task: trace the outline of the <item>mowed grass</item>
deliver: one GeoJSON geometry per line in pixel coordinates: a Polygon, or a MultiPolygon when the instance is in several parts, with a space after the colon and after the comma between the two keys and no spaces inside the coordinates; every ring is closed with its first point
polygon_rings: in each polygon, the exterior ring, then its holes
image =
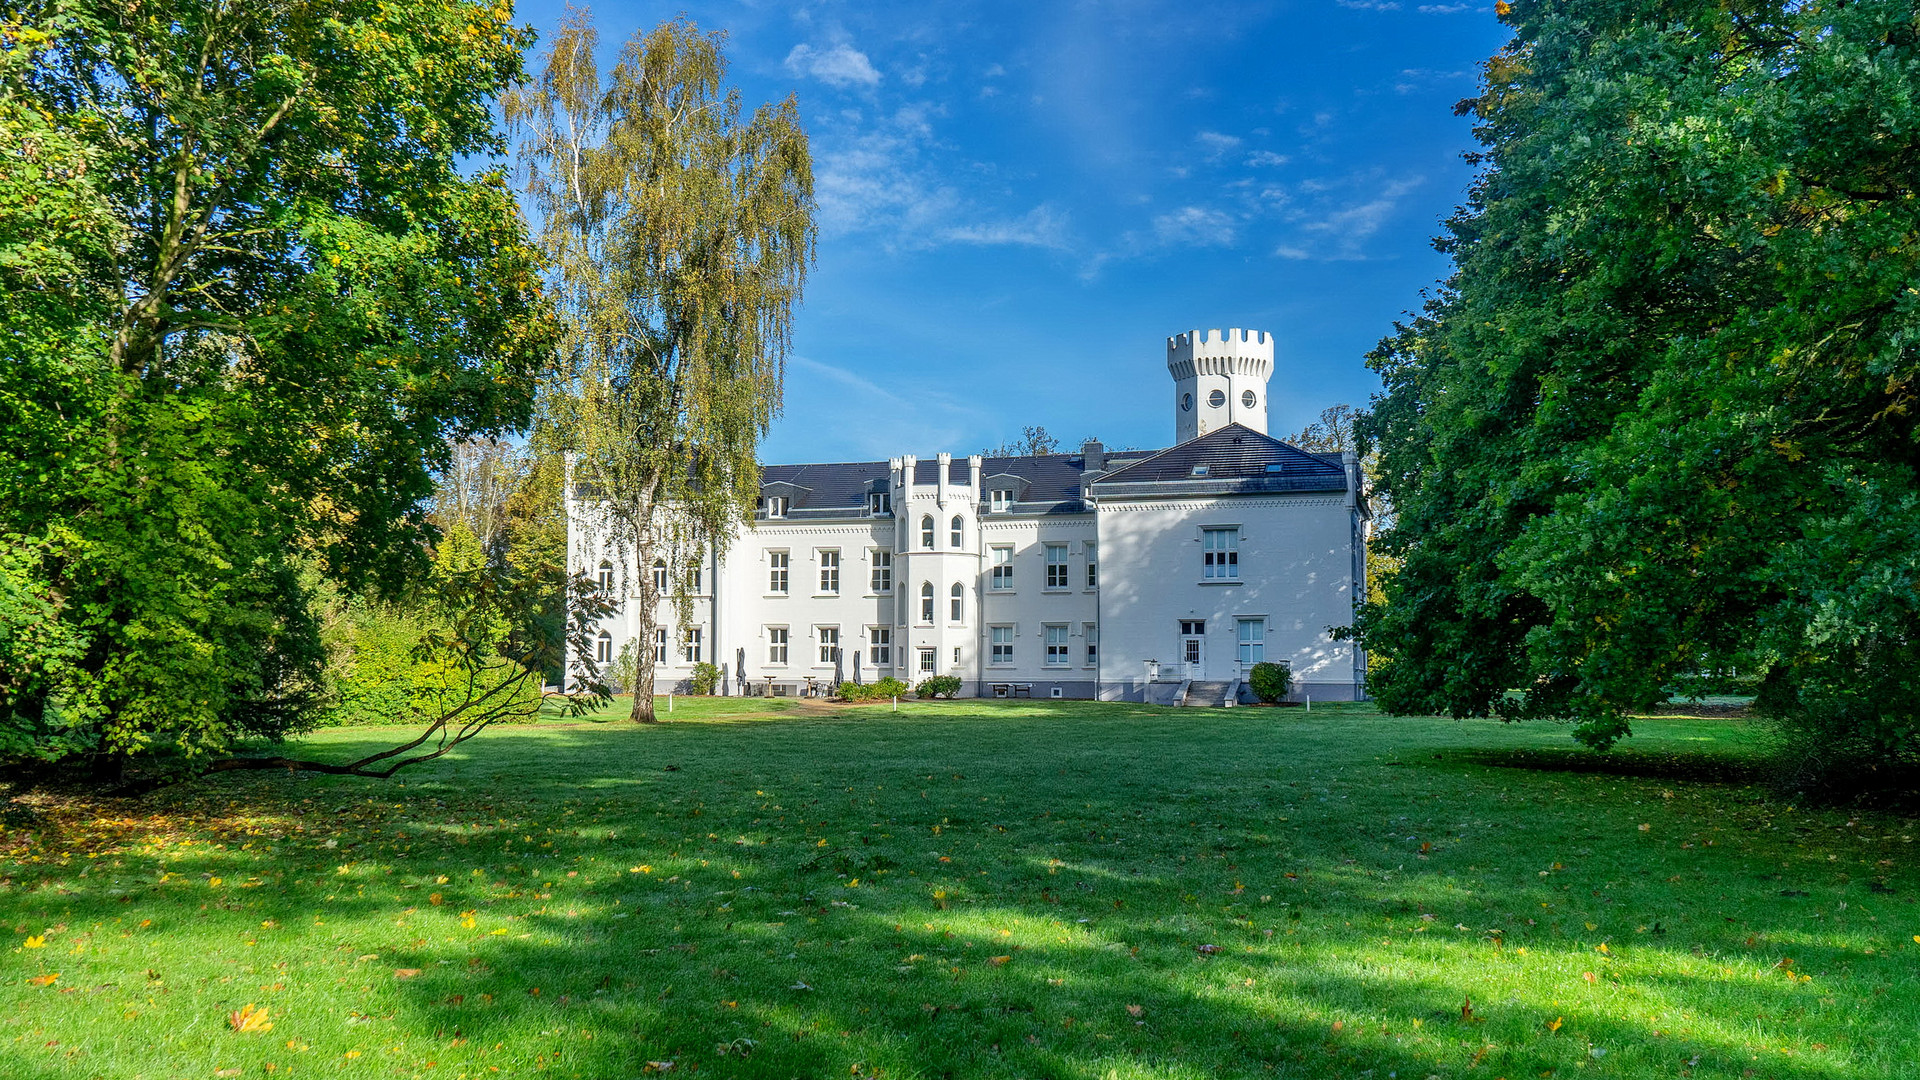
{"type": "MultiPolygon", "coordinates": [[[[276,776],[229,778],[128,802],[32,799],[11,809],[0,914],[11,937],[0,954],[0,1077],[446,1077],[1018,1077],[1906,1077],[1920,1056],[1919,917],[1911,819],[1770,804],[1749,784],[1756,735],[1739,720],[1652,718],[1610,759],[1580,753],[1557,726],[1385,718],[1365,708],[1182,710],[1076,703],[935,703],[859,708],[680,699],[672,723],[645,729],[605,719],[493,730],[457,755],[393,782],[276,776]],[[272,1029],[236,1031],[229,1015],[252,1004],[272,1029]]],[[[344,758],[389,741],[390,729],[316,735],[304,750],[344,758]]]]}

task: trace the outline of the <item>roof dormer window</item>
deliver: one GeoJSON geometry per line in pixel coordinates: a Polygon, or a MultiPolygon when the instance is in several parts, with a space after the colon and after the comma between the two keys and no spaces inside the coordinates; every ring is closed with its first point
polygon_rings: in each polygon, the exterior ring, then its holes
{"type": "Polygon", "coordinates": [[[791,500],[786,496],[768,496],[765,500],[765,506],[766,516],[770,519],[787,518],[791,500]]]}
{"type": "Polygon", "coordinates": [[[1014,492],[1009,489],[995,489],[990,492],[989,499],[989,512],[999,513],[1008,512],[1014,501],[1014,492]]]}

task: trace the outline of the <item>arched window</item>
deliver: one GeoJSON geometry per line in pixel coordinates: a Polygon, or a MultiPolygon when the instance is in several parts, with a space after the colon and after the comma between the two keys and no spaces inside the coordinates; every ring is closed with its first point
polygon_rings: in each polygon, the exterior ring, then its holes
{"type": "Polygon", "coordinates": [[[613,640],[610,633],[604,630],[597,635],[595,656],[598,664],[610,664],[613,659],[612,644],[613,640]]]}
{"type": "Polygon", "coordinates": [[[614,586],[614,579],[613,566],[609,560],[603,560],[598,569],[597,579],[600,590],[605,593],[611,593],[614,586]]]}
{"type": "Polygon", "coordinates": [[[963,622],[964,604],[964,591],[961,583],[957,582],[950,587],[950,621],[954,623],[963,622]]]}
{"type": "Polygon", "coordinates": [[[668,588],[668,572],[666,563],[662,560],[656,560],[652,572],[653,586],[656,594],[664,595],[668,588]]]}
{"type": "Polygon", "coordinates": [[[964,524],[962,516],[956,515],[951,519],[950,530],[950,546],[955,549],[961,549],[964,545],[964,524]]]}
{"type": "Polygon", "coordinates": [[[931,550],[934,546],[934,537],[935,529],[933,517],[928,515],[923,517],[921,524],[921,542],[923,549],[931,550]]]}
{"type": "Polygon", "coordinates": [[[925,582],[921,590],[921,599],[920,622],[928,624],[934,622],[935,612],[935,599],[934,588],[930,582],[925,582]]]}

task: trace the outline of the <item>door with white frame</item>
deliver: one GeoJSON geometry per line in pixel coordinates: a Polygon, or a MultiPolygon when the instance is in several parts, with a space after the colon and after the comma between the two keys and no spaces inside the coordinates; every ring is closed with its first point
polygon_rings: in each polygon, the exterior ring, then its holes
{"type": "Polygon", "coordinates": [[[1203,680],[1206,676],[1205,643],[1205,620],[1181,620],[1179,624],[1180,634],[1179,656],[1184,666],[1184,678],[1191,680],[1203,680]]]}

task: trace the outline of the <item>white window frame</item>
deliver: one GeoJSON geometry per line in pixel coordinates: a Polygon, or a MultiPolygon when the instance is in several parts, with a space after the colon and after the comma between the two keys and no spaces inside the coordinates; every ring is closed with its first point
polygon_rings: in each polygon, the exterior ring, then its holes
{"type": "Polygon", "coordinates": [[[669,640],[669,630],[665,627],[656,627],[653,649],[653,666],[658,667],[665,667],[668,662],[669,640]]]}
{"type": "Polygon", "coordinates": [[[595,653],[596,664],[605,665],[613,662],[612,642],[612,636],[607,630],[601,630],[596,638],[595,653]]]}
{"type": "Polygon", "coordinates": [[[871,549],[870,591],[878,595],[886,595],[892,593],[892,552],[887,549],[871,549]]]}
{"type": "Polygon", "coordinates": [[[787,517],[790,509],[790,496],[768,496],[765,500],[765,514],[768,519],[782,519],[787,517]]]}
{"type": "Polygon", "coordinates": [[[920,526],[921,550],[934,550],[936,524],[931,514],[923,515],[920,526]]]}
{"type": "Polygon", "coordinates": [[[664,560],[657,559],[652,568],[651,575],[656,596],[664,596],[668,594],[670,584],[668,567],[664,560]]]}
{"type": "Polygon", "coordinates": [[[613,564],[608,560],[603,560],[598,567],[596,578],[599,589],[604,593],[611,595],[614,589],[614,571],[613,564]]]}
{"type": "Polygon", "coordinates": [[[1014,578],[1013,547],[1009,545],[996,545],[990,549],[992,565],[990,587],[992,591],[1011,591],[1014,587],[1014,578]]]}
{"type": "Polygon", "coordinates": [[[1015,501],[1013,489],[993,489],[989,495],[989,511],[995,513],[1002,513],[1009,512],[1015,501]]]}
{"type": "Polygon", "coordinates": [[[770,550],[768,554],[769,560],[769,572],[768,589],[769,595],[786,596],[790,594],[790,575],[791,563],[790,552],[785,550],[770,550]]]}
{"type": "Polygon", "coordinates": [[[935,647],[918,647],[917,652],[917,670],[920,674],[931,675],[937,673],[937,656],[935,647]]]}
{"type": "Polygon", "coordinates": [[[1238,526],[1211,526],[1202,528],[1203,558],[1203,581],[1227,581],[1239,579],[1238,543],[1240,530],[1238,526]]]}
{"type": "Polygon", "coordinates": [[[815,631],[819,658],[816,666],[831,667],[834,663],[834,655],[839,649],[840,642],[838,625],[821,625],[815,627],[815,631]]]}
{"type": "Polygon", "coordinates": [[[767,662],[768,666],[786,667],[789,662],[790,634],[789,628],[785,626],[767,626],[768,649],[767,662]]]}
{"type": "Polygon", "coordinates": [[[1043,547],[1045,562],[1044,588],[1048,590],[1062,590],[1070,588],[1070,549],[1066,543],[1045,543],[1043,547]]]}
{"type": "Polygon", "coordinates": [[[963,584],[955,581],[949,589],[949,622],[955,624],[963,624],[965,620],[965,598],[963,584]]]}
{"type": "Polygon", "coordinates": [[[883,516],[891,514],[890,492],[870,492],[867,499],[867,508],[869,516],[883,516]]]}
{"type": "Polygon", "coordinates": [[[1243,668],[1265,661],[1264,648],[1265,644],[1267,619],[1263,616],[1236,617],[1236,656],[1243,668]]]}
{"type": "Polygon", "coordinates": [[[840,549],[822,549],[818,552],[819,582],[819,595],[838,595],[840,590],[840,549]]]}
{"type": "Polygon", "coordinates": [[[867,627],[869,646],[869,660],[876,668],[891,666],[891,627],[878,625],[867,627]]]}
{"type": "Polygon", "coordinates": [[[965,529],[963,516],[954,514],[950,522],[950,547],[955,550],[962,550],[964,546],[965,529]]]}
{"type": "Polygon", "coordinates": [[[1083,623],[1083,634],[1085,646],[1085,662],[1087,666],[1096,666],[1098,659],[1098,624],[1094,622],[1083,623]]]}
{"type": "Polygon", "coordinates": [[[929,581],[925,581],[920,591],[919,625],[932,625],[935,620],[936,606],[936,596],[933,584],[929,581]]]}
{"type": "Polygon", "coordinates": [[[691,665],[703,662],[703,639],[702,628],[697,627],[687,627],[682,630],[681,645],[683,663],[691,665]]]}
{"type": "Polygon", "coordinates": [[[1016,627],[1010,624],[990,626],[989,631],[990,648],[989,663],[995,666],[1013,665],[1014,661],[1014,639],[1016,635],[1016,627]]]}
{"type": "Polygon", "coordinates": [[[1071,662],[1070,624],[1044,624],[1044,665],[1050,667],[1059,667],[1068,666],[1071,662]]]}
{"type": "Polygon", "coordinates": [[[1086,589],[1098,589],[1098,545],[1089,541],[1085,546],[1086,562],[1086,589]]]}

